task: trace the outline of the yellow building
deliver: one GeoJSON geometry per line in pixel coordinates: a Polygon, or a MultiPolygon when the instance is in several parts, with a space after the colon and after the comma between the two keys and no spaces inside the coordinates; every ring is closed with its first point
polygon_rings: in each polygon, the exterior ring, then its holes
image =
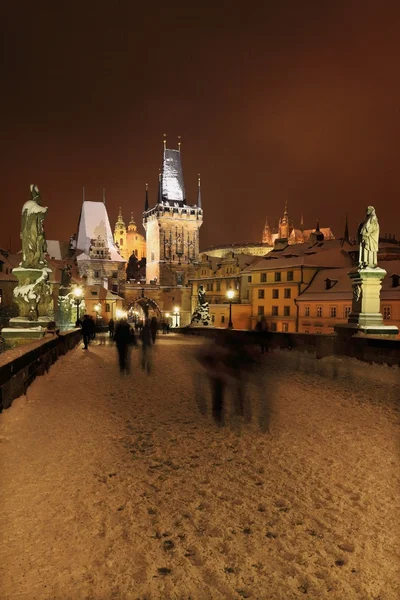
{"type": "Polygon", "coordinates": [[[247,294],[242,294],[241,284],[242,280],[241,275],[242,270],[258,259],[253,255],[235,254],[233,251],[222,257],[218,257],[202,254],[194,275],[190,280],[192,287],[192,314],[197,306],[199,287],[202,285],[206,293],[206,299],[209,304],[209,310],[211,318],[211,327],[227,327],[229,319],[229,306],[228,291],[233,291],[232,306],[232,321],[235,329],[249,329],[251,309],[247,294]]]}
{"type": "Polygon", "coordinates": [[[242,275],[242,293],[248,296],[251,306],[251,316],[250,325],[252,329],[261,316],[265,316],[271,331],[292,332],[299,331],[299,315],[296,300],[302,292],[307,289],[316,275],[322,268],[346,266],[350,269],[353,263],[349,251],[354,249],[351,245],[342,240],[324,240],[323,236],[318,238],[313,237],[310,244],[288,245],[282,249],[273,250],[264,258],[258,260],[243,270],[242,275]]]}
{"type": "Polygon", "coordinates": [[[120,206],[117,221],[114,230],[114,241],[118,248],[121,255],[128,263],[129,259],[133,254],[140,260],[146,256],[146,241],[144,236],[139,233],[132,212],[128,227],[126,227],[120,206]]]}
{"type": "MultiPolygon", "coordinates": [[[[324,269],[318,272],[310,285],[296,300],[299,314],[299,326],[298,331],[302,333],[333,333],[335,325],[347,323],[352,306],[352,288],[350,279],[348,275],[349,268],[341,268],[339,269],[324,269]]],[[[396,325],[400,330],[400,260],[378,262],[380,267],[385,269],[387,274],[383,281],[381,292],[381,312],[383,316],[385,325],[396,325]]]]}

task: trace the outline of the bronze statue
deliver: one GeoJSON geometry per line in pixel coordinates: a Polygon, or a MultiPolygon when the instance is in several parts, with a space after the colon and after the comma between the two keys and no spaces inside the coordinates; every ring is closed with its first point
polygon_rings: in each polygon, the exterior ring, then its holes
{"type": "Polygon", "coordinates": [[[21,232],[22,248],[22,253],[23,257],[20,266],[24,268],[42,268],[47,265],[45,258],[47,247],[43,226],[43,222],[48,209],[40,204],[41,198],[38,187],[34,184],[30,185],[31,199],[24,204],[22,210],[21,232]]]}
{"type": "Polygon", "coordinates": [[[379,223],[373,206],[368,206],[366,210],[366,217],[363,222],[359,225],[358,232],[359,254],[359,267],[363,268],[368,267],[373,268],[377,267],[377,258],[379,242],[379,223]]]}

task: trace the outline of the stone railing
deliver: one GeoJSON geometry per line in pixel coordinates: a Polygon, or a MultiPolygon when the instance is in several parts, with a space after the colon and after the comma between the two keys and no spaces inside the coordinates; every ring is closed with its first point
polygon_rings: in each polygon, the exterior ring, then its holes
{"type": "Polygon", "coordinates": [[[7,351],[0,355],[0,412],[4,409],[9,407],[14,399],[24,394],[31,383],[38,375],[42,375],[48,371],[50,367],[60,356],[65,354],[79,343],[81,335],[81,329],[74,329],[74,330],[46,337],[39,341],[32,342],[7,351]]]}
{"type": "MultiPolygon", "coordinates": [[[[267,332],[268,347],[272,349],[285,349],[311,353],[318,359],[330,356],[345,356],[355,358],[361,361],[392,366],[400,366],[400,340],[375,336],[360,336],[344,337],[334,334],[314,334],[267,332]]],[[[178,330],[182,334],[212,337],[227,331],[226,329],[201,327],[203,328],[188,327],[178,330]]],[[[243,343],[257,343],[256,331],[232,330],[232,334],[243,340],[243,343]]]]}

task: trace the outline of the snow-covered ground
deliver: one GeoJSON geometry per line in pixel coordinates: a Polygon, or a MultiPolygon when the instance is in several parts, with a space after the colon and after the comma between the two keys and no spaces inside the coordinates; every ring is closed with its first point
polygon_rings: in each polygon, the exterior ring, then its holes
{"type": "Polygon", "coordinates": [[[5,600],[234,600],[244,598],[264,600],[289,600],[307,597],[316,600],[400,600],[400,554],[399,445],[400,435],[399,370],[360,364],[353,360],[318,360],[293,352],[279,352],[263,357],[262,374],[248,383],[246,419],[227,414],[225,427],[219,429],[202,407],[210,401],[205,375],[193,357],[202,341],[170,335],[157,340],[154,372],[149,378],[138,367],[138,351],[133,351],[131,375],[120,377],[113,346],[98,345],[84,353],[80,346],[54,364],[47,375],[36,379],[26,394],[0,415],[1,505],[0,532],[0,599],[5,600]],[[264,416],[270,406],[273,410],[269,433],[264,416]]]}

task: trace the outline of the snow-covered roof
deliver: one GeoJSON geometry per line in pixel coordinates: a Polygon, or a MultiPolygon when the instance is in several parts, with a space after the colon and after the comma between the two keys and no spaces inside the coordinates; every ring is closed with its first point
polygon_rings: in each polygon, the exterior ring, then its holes
{"type": "Polygon", "coordinates": [[[185,203],[186,199],[184,185],[180,150],[170,149],[165,149],[164,151],[162,171],[162,196],[163,200],[173,204],[174,202],[185,203]]]}
{"type": "MultiPolygon", "coordinates": [[[[304,302],[325,300],[330,299],[330,301],[339,300],[348,300],[350,303],[352,299],[352,284],[348,274],[351,269],[347,267],[335,269],[321,269],[315,276],[307,289],[302,292],[298,297],[297,301],[304,302]],[[331,279],[331,287],[326,290],[326,280],[331,279]]],[[[400,271],[400,261],[382,261],[377,265],[381,268],[386,270],[387,274],[384,279],[382,284],[381,297],[382,301],[393,299],[400,300],[400,286],[393,287],[392,275],[397,275],[400,271]]]]}
{"type": "Polygon", "coordinates": [[[78,231],[77,244],[77,249],[82,251],[87,256],[80,255],[77,260],[81,260],[84,258],[89,259],[89,253],[91,244],[91,240],[95,239],[100,235],[106,242],[107,246],[110,251],[112,261],[126,262],[119,253],[115,245],[105,204],[102,202],[84,201],[82,205],[78,231]]]}

